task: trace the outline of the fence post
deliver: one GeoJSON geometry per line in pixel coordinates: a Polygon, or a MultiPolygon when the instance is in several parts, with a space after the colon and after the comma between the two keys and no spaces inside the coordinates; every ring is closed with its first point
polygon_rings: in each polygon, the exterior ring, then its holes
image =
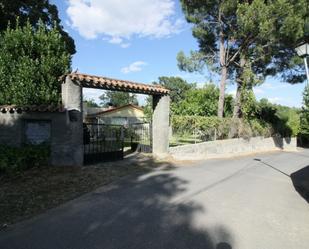
{"type": "Polygon", "coordinates": [[[152,132],[153,154],[158,157],[165,157],[168,155],[169,147],[169,115],[170,103],[170,99],[169,95],[153,95],[153,115],[152,119],[153,121],[152,128],[152,132]]]}
{"type": "Polygon", "coordinates": [[[61,165],[82,166],[84,158],[83,132],[82,102],[82,87],[71,79],[70,76],[66,76],[64,82],[62,82],[61,89],[62,103],[67,113],[67,120],[66,127],[62,127],[71,135],[69,139],[61,144],[61,155],[59,154],[52,159],[56,165],[61,165]]]}

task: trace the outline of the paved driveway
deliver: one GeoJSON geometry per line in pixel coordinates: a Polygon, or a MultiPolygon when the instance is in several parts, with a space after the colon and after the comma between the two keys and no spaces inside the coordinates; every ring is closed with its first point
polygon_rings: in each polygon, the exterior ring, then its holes
{"type": "Polygon", "coordinates": [[[130,177],[86,195],[28,221],[20,223],[0,233],[0,249],[104,249],[141,248],[180,249],[184,248],[203,249],[309,249],[309,206],[305,199],[296,191],[289,175],[309,165],[309,149],[295,153],[282,152],[223,160],[209,160],[192,165],[156,171],[143,175],[130,177]]]}

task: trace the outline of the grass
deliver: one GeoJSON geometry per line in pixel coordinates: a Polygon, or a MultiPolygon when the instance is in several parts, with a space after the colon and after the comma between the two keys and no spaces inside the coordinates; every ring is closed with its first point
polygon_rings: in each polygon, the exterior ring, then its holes
{"type": "Polygon", "coordinates": [[[67,201],[75,198],[83,194],[91,191],[101,186],[109,183],[129,174],[149,171],[153,167],[161,164],[149,158],[142,162],[126,160],[121,161],[82,167],[44,167],[31,169],[13,176],[0,175],[0,229],[7,224],[12,224],[19,221],[33,216],[46,210],[57,206],[67,201]]]}
{"type": "Polygon", "coordinates": [[[197,138],[192,135],[193,136],[188,136],[174,135],[170,141],[170,146],[176,146],[190,144],[198,143],[203,142],[201,139],[197,138]]]}

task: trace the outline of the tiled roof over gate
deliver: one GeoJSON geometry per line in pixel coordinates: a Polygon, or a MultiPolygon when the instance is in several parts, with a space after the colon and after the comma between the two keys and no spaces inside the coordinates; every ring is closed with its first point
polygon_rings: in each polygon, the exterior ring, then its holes
{"type": "Polygon", "coordinates": [[[102,89],[107,90],[111,90],[128,92],[145,94],[154,95],[162,95],[169,94],[169,90],[159,85],[155,85],[143,84],[125,80],[114,79],[100,76],[89,75],[85,74],[77,73],[70,73],[72,74],[63,75],[59,80],[64,80],[66,76],[70,77],[72,81],[77,83],[84,87],[102,89]]]}

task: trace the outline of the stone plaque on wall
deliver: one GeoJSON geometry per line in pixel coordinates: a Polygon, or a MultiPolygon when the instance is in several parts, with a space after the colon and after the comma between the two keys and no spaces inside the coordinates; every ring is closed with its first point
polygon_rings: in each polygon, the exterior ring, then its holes
{"type": "Polygon", "coordinates": [[[48,143],[50,142],[51,132],[51,123],[50,121],[36,120],[26,120],[25,123],[25,142],[28,144],[35,144],[35,145],[43,143],[48,143]]]}

